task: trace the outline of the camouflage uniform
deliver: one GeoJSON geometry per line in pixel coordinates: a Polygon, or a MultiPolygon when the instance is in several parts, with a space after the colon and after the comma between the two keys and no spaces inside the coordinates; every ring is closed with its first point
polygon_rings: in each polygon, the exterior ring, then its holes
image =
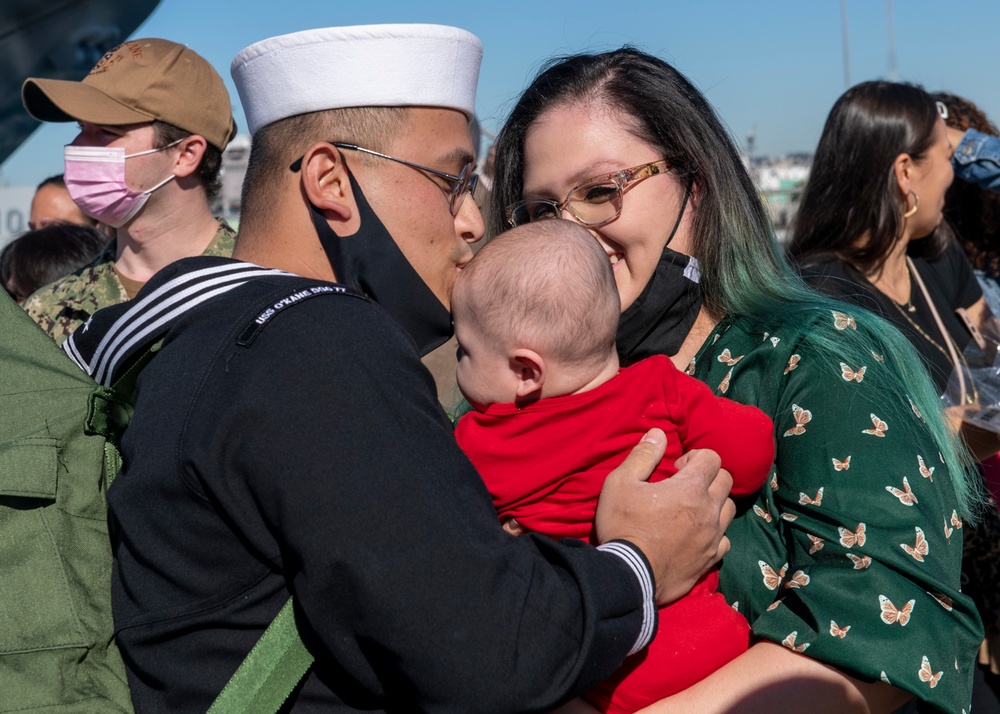
{"type": "MultiPolygon", "coordinates": [[[[23,306],[31,318],[37,323],[59,344],[99,309],[127,301],[129,298],[114,269],[116,250],[116,240],[112,240],[98,258],[89,265],[68,276],[41,288],[28,298],[23,306]]],[[[233,253],[236,232],[221,218],[219,228],[203,255],[210,256],[229,257],[233,253]]]]}

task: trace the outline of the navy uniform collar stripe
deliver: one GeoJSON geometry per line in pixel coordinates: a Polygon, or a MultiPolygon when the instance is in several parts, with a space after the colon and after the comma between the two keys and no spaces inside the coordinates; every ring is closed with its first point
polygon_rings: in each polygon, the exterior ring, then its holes
{"type": "Polygon", "coordinates": [[[115,371],[136,347],[148,343],[150,336],[166,331],[171,322],[189,310],[256,277],[273,276],[298,277],[284,271],[263,268],[252,264],[239,262],[206,268],[174,277],[133,303],[114,321],[91,354],[77,337],[76,333],[64,342],[63,349],[76,364],[103,385],[111,385],[116,379],[115,371]]]}

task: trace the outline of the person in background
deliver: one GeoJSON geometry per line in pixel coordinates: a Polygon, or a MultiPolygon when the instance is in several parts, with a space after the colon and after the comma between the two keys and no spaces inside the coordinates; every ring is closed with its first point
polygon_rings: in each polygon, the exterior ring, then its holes
{"type": "Polygon", "coordinates": [[[67,189],[63,175],[59,174],[45,179],[38,186],[31,202],[29,218],[29,229],[33,231],[47,226],[54,223],[68,223],[93,227],[98,223],[94,219],[84,214],[80,208],[74,202],[67,189]]]}
{"type": "MultiPolygon", "coordinates": [[[[809,284],[877,312],[894,324],[920,353],[940,394],[945,392],[959,356],[972,337],[957,309],[962,309],[975,326],[982,323],[987,308],[967,258],[942,222],[946,191],[952,183],[952,148],[944,122],[932,98],[919,87],[889,82],[867,82],[851,88],[837,101],[830,113],[814,159],[815,170],[807,183],[788,249],[809,284]]],[[[1000,443],[990,443],[984,455],[997,452],[1000,443]]]]}
{"type": "Polygon", "coordinates": [[[91,226],[58,222],[29,232],[13,240],[0,253],[0,281],[9,294],[20,304],[31,294],[41,287],[69,274],[93,261],[100,253],[109,239],[91,226]]]}
{"type": "MultiPolygon", "coordinates": [[[[951,161],[957,178],[946,193],[945,219],[954,228],[958,241],[972,264],[990,310],[995,316],[1000,313],[1000,194],[965,180],[985,179],[989,170],[999,171],[1000,131],[978,106],[969,100],[950,93],[938,92],[930,95],[946,109],[944,118],[952,144],[957,147],[951,161]]],[[[966,535],[964,571],[968,581],[965,589],[976,598],[987,635],[979,656],[980,671],[995,697],[1000,691],[1000,518],[996,509],[1000,500],[1000,456],[995,455],[981,460],[979,467],[994,502],[980,523],[966,535]]],[[[976,709],[990,710],[986,705],[976,709]]]]}
{"type": "MultiPolygon", "coordinates": [[[[474,409],[456,423],[456,439],[483,479],[506,529],[517,535],[532,531],[555,538],[575,537],[595,544],[594,516],[603,481],[647,430],[658,427],[666,431],[668,450],[650,481],[656,482],[675,475],[674,461],[693,449],[712,449],[733,477],[732,498],[752,496],[764,485],[774,460],[773,423],[759,409],[714,396],[707,385],[679,371],[665,355],[654,355],[629,367],[620,367],[615,342],[620,304],[613,273],[603,248],[584,228],[574,222],[559,220],[526,224],[498,236],[482,248],[456,279],[452,309],[458,345],[457,382],[474,409]]],[[[659,609],[659,629],[647,651],[629,658],[617,672],[584,696],[603,712],[629,713],[688,687],[749,648],[749,624],[717,593],[718,573],[703,578],[688,595],[659,609]]]]}
{"type": "Polygon", "coordinates": [[[209,206],[220,188],[221,154],[236,132],[229,95],[219,74],[198,54],[178,43],[154,38],[130,40],[106,54],[81,82],[28,78],[22,88],[22,101],[29,114],[42,121],[79,122],[81,132],[65,150],[65,184],[74,201],[86,215],[114,229],[115,238],[91,265],[38,291],[25,301],[24,308],[59,344],[98,309],[131,299],[155,271],[180,258],[199,255],[231,256],[236,234],[226,223],[212,216],[209,206]]]}
{"type": "Polygon", "coordinates": [[[995,145],[1000,149],[1000,131],[978,107],[967,99],[945,92],[938,92],[931,95],[945,111],[944,119],[951,144],[956,147],[952,157],[952,164],[956,178],[964,179],[953,182],[946,193],[945,218],[954,229],[959,242],[977,273],[992,313],[1000,315],[1000,193],[976,186],[975,179],[987,180],[990,168],[1000,176],[1000,165],[987,158],[989,147],[995,145]]]}
{"type": "MultiPolygon", "coordinates": [[[[952,163],[956,177],[985,189],[1000,191],[1000,137],[996,133],[996,127],[977,106],[968,100],[952,94],[942,92],[935,95],[946,122],[948,136],[954,148],[952,163]]],[[[977,266],[977,259],[971,258],[977,266]]]]}
{"type": "Polygon", "coordinates": [[[522,94],[498,136],[491,234],[510,226],[561,217],[581,223],[600,241],[613,267],[623,310],[616,341],[622,365],[663,353],[719,394],[763,410],[775,422],[776,460],[767,485],[752,498],[741,500],[729,534],[732,546],[720,569],[720,593],[749,620],[755,641],[749,650],[682,693],[649,707],[648,711],[890,712],[915,697],[946,713],[969,708],[974,657],[983,631],[971,601],[961,591],[961,514],[971,514],[978,502],[925,370],[902,337],[875,317],[811,291],[792,270],[775,238],[759,195],[730,136],[703,95],[670,64],[635,49],[553,60],[522,94]]]}
{"type": "MultiPolygon", "coordinates": [[[[995,454],[1000,447],[996,434],[959,420],[961,410],[979,401],[971,380],[956,388],[956,376],[968,373],[962,352],[973,338],[972,328],[980,329],[990,314],[967,257],[943,220],[947,189],[953,183],[952,147],[939,104],[918,86],[880,81],[859,84],[843,94],[831,110],[814,157],[814,168],[804,192],[788,248],[805,279],[819,290],[875,312],[899,329],[922,359],[939,395],[948,392],[959,405],[949,410],[978,461],[995,454]]],[[[1000,712],[1000,704],[983,680],[983,671],[973,666],[976,676],[973,705],[975,711],[1000,712]]],[[[977,597],[977,609],[986,617],[994,606],[977,597]]],[[[968,571],[968,547],[964,567],[968,571]]]]}

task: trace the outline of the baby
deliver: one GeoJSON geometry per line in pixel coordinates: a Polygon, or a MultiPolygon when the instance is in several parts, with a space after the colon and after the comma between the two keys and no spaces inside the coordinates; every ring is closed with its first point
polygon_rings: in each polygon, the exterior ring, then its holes
{"type": "MultiPolygon", "coordinates": [[[[485,480],[501,520],[511,532],[535,531],[556,538],[573,537],[595,542],[593,519],[603,480],[652,426],[663,429],[667,436],[667,453],[650,481],[666,479],[677,472],[672,463],[689,449],[706,448],[716,451],[733,477],[733,497],[753,495],[765,483],[774,459],[773,424],[763,411],[714,396],[708,386],[680,372],[666,356],[655,356],[621,368],[614,343],[621,304],[607,253],[585,228],[565,220],[549,220],[518,227],[487,243],[457,277],[453,295],[453,314],[458,344],[457,384],[474,409],[457,422],[457,440],[485,480]]],[[[714,571],[703,578],[687,596],[659,610],[659,629],[648,649],[629,658],[613,676],[584,695],[602,711],[631,712],[690,686],[748,649],[749,625],[716,591],[719,575],[714,571]]]]}

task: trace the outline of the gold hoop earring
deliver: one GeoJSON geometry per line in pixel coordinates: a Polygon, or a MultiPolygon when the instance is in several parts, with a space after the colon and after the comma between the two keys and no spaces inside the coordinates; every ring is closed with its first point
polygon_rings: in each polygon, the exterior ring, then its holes
{"type": "Polygon", "coordinates": [[[903,215],[904,218],[908,218],[915,214],[919,207],[919,197],[914,191],[910,190],[907,195],[912,194],[914,199],[914,203],[913,207],[907,210],[903,215]]]}

